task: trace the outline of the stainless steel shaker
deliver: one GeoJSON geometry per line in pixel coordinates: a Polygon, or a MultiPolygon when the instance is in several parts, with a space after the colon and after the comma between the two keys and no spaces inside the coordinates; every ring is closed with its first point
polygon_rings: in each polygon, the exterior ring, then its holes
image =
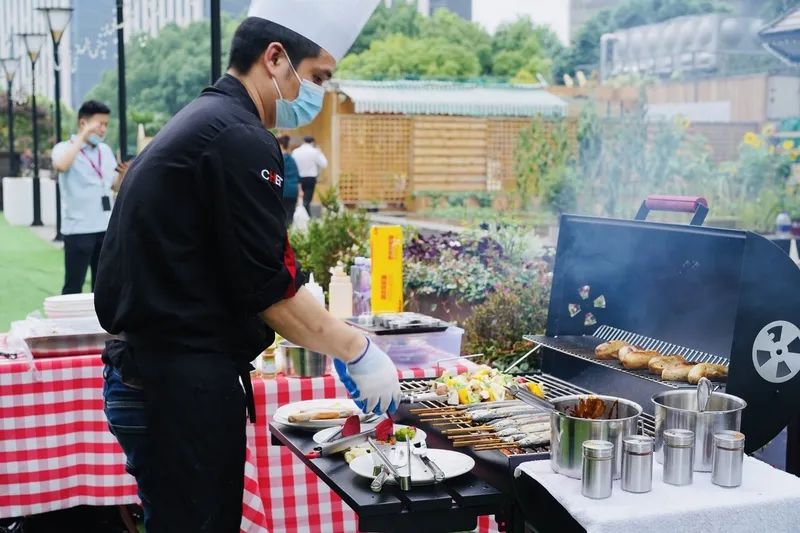
{"type": "Polygon", "coordinates": [[[695,442],[695,435],[693,431],[685,429],[664,430],[664,445],[663,482],[670,484],[680,486],[692,484],[693,480],[693,465],[695,442]]]}
{"type": "Polygon", "coordinates": [[[582,479],[582,494],[588,498],[601,499],[610,497],[612,492],[614,447],[611,442],[602,440],[588,440],[583,442],[582,448],[583,452],[582,479]]]}
{"type": "Polygon", "coordinates": [[[652,437],[638,435],[634,435],[623,438],[623,448],[622,471],[621,488],[625,491],[635,493],[642,493],[649,492],[652,487],[653,453],[654,449],[654,441],[652,437]]]}
{"type": "Polygon", "coordinates": [[[737,487],[741,485],[745,440],[745,436],[741,432],[735,431],[722,431],[714,434],[714,446],[712,464],[712,482],[717,485],[724,487],[737,487]]]}

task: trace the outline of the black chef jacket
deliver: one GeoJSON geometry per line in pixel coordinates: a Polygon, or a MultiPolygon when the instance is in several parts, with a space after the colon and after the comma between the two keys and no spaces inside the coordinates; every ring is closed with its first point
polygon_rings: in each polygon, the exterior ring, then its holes
{"type": "Polygon", "coordinates": [[[131,164],[115,204],[102,249],[95,289],[95,307],[102,326],[114,335],[123,331],[130,341],[162,350],[194,351],[226,353],[249,362],[275,337],[256,314],[285,298],[292,297],[303,281],[287,238],[282,200],[283,160],[276,138],[261,125],[256,107],[241,83],[235,78],[227,74],[178,113],[131,164]]]}

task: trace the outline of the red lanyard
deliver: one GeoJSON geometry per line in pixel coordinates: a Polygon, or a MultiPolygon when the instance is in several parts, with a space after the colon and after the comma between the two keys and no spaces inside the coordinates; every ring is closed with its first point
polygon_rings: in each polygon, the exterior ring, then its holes
{"type": "Polygon", "coordinates": [[[88,162],[99,178],[101,180],[103,180],[102,165],[102,151],[98,145],[98,152],[97,165],[91,160],[83,149],[80,150],[80,152],[88,162]]]}

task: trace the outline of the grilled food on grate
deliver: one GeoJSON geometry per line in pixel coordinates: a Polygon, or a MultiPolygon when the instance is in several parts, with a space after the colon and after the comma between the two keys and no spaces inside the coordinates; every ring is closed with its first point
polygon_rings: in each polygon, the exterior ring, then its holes
{"type": "Polygon", "coordinates": [[[671,366],[674,366],[686,363],[685,357],[678,355],[666,355],[664,356],[658,356],[651,358],[648,364],[648,370],[653,374],[661,376],[664,369],[671,366]]]}
{"type": "Polygon", "coordinates": [[[727,380],[728,367],[722,365],[706,363],[699,363],[690,370],[688,374],[688,382],[691,384],[697,384],[701,378],[705,377],[711,380],[722,381],[727,380]]]}
{"type": "Polygon", "coordinates": [[[619,352],[622,348],[632,346],[624,340],[615,339],[598,345],[595,349],[595,354],[598,359],[610,360],[610,359],[619,359],[619,352]]]}
{"type": "Polygon", "coordinates": [[[669,366],[664,368],[661,375],[662,380],[669,381],[676,381],[687,382],[689,374],[696,364],[687,362],[685,363],[669,366]]]}
{"type": "Polygon", "coordinates": [[[653,350],[641,350],[635,349],[633,350],[628,350],[623,353],[620,353],[620,361],[624,368],[631,370],[643,370],[648,369],[649,362],[652,358],[661,356],[660,352],[653,350]]]}

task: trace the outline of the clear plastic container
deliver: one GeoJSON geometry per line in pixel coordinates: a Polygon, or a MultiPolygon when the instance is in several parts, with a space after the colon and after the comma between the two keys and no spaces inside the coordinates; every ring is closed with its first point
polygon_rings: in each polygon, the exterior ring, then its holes
{"type": "Polygon", "coordinates": [[[447,330],[439,332],[390,335],[369,335],[372,342],[386,352],[399,369],[420,368],[428,368],[433,366],[440,360],[461,356],[461,346],[464,330],[451,325],[447,330]]]}

